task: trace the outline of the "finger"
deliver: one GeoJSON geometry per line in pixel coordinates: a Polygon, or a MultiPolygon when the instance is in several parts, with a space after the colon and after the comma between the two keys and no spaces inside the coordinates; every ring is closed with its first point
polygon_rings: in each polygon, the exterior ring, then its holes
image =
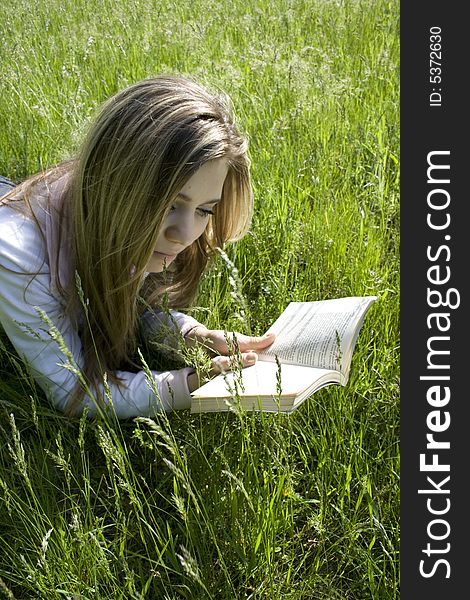
{"type": "Polygon", "coordinates": [[[256,353],[252,351],[246,353],[242,353],[241,357],[242,359],[242,363],[243,367],[246,367],[252,365],[256,363],[258,357],[256,353]]]}
{"type": "Polygon", "coordinates": [[[262,336],[257,337],[255,336],[237,336],[239,347],[241,352],[249,350],[260,350],[266,348],[271,345],[276,337],[274,333],[267,333],[262,336]]]}
{"type": "Polygon", "coordinates": [[[212,370],[214,374],[226,373],[230,371],[235,367],[239,365],[243,368],[252,365],[256,363],[258,357],[255,352],[249,351],[251,352],[241,353],[239,360],[229,356],[218,356],[212,359],[212,370]]]}
{"type": "Polygon", "coordinates": [[[226,356],[217,356],[212,359],[211,364],[211,370],[213,375],[217,375],[223,373],[229,372],[231,369],[231,362],[230,357],[226,356]]]}

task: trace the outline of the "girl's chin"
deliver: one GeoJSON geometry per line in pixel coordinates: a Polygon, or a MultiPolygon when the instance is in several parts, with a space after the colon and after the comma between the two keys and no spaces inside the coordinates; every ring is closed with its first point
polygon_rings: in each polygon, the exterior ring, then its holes
{"type": "Polygon", "coordinates": [[[172,262],[176,259],[176,255],[172,256],[163,255],[159,253],[155,252],[152,256],[147,266],[146,271],[153,273],[158,273],[162,272],[171,265],[172,262]]]}

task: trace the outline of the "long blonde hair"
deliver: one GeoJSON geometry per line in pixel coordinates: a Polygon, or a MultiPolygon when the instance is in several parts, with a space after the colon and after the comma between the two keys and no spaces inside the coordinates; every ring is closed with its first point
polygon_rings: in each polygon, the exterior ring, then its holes
{"type": "MultiPolygon", "coordinates": [[[[252,196],[246,138],[237,130],[229,103],[192,80],[178,76],[159,76],[133,84],[105,102],[91,126],[77,157],[57,170],[71,172],[62,200],[63,214],[69,223],[72,268],[78,273],[86,302],[89,325],[81,333],[85,362],[84,374],[96,386],[105,371],[110,373],[129,360],[136,348],[140,295],[144,294],[146,303],[155,306],[164,292],[168,293],[168,305],[174,308],[188,307],[194,298],[200,278],[216,248],[242,237],[250,225],[252,213],[252,196]],[[153,251],[164,216],[179,191],[191,176],[206,162],[223,157],[228,161],[228,173],[222,190],[222,200],[216,207],[202,236],[183,252],[165,274],[148,276],[143,287],[146,267],[153,251]]],[[[79,300],[75,289],[67,292],[69,313],[76,314],[79,300]]],[[[69,412],[74,413],[83,394],[82,389],[71,397],[69,412]]],[[[54,169],[47,176],[54,178],[54,169]]]]}

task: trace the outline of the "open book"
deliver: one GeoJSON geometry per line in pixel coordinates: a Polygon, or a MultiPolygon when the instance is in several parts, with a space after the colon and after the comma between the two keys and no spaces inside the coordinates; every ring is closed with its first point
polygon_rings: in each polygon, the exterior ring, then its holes
{"type": "Polygon", "coordinates": [[[354,347],[366,313],[377,296],[361,297],[350,297],[311,302],[291,302],[269,329],[277,334],[274,343],[258,355],[257,363],[238,372],[232,372],[219,375],[192,392],[191,413],[231,410],[239,401],[244,410],[260,410],[270,412],[292,412],[305,400],[322,387],[332,384],[347,385],[354,347]]]}

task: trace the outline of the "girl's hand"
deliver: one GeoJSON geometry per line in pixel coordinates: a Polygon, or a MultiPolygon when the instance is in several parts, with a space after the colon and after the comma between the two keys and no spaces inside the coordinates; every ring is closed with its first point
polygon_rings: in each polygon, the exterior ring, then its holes
{"type": "MultiPolygon", "coordinates": [[[[230,353],[227,343],[227,333],[223,330],[210,330],[201,325],[190,330],[186,337],[187,344],[191,347],[197,343],[204,347],[210,356],[220,355],[224,356],[230,353]]],[[[275,338],[275,334],[271,333],[260,336],[250,336],[238,333],[233,334],[229,332],[228,338],[231,342],[234,334],[241,354],[249,352],[255,353],[264,349],[271,345],[275,338]]]]}
{"type": "MultiPolygon", "coordinates": [[[[201,344],[212,357],[209,377],[211,378],[221,373],[227,372],[231,370],[231,366],[232,357],[228,356],[230,352],[226,337],[226,333],[222,330],[210,330],[202,326],[197,326],[188,333],[186,337],[187,344],[191,346],[197,343],[201,344]]],[[[255,364],[258,357],[256,352],[264,349],[271,345],[275,338],[275,334],[272,333],[261,336],[248,336],[244,334],[236,333],[228,336],[230,343],[235,334],[236,342],[241,355],[234,360],[240,360],[243,368],[255,364]]],[[[191,392],[198,388],[201,384],[196,373],[193,373],[188,376],[188,387],[191,392]]]]}

